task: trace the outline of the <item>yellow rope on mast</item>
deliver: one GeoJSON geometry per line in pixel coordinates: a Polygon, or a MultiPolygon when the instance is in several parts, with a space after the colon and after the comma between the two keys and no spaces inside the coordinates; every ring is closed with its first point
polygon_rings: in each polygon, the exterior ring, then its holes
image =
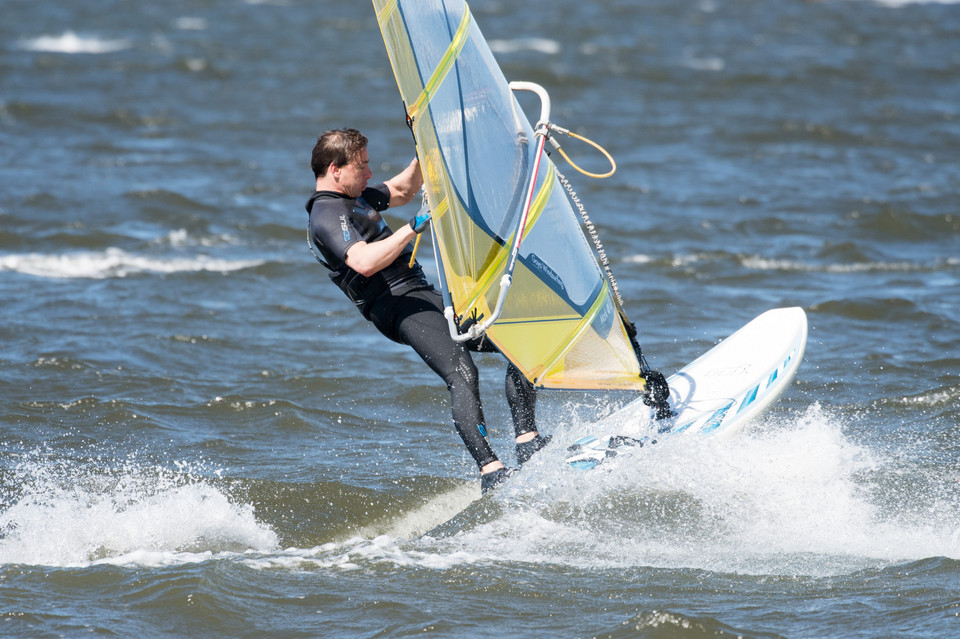
{"type": "Polygon", "coordinates": [[[616,172],[617,167],[614,159],[605,149],[595,142],[585,137],[563,128],[552,124],[548,124],[549,129],[554,132],[564,134],[581,141],[591,146],[600,151],[609,162],[611,167],[609,171],[603,174],[586,171],[578,165],[565,153],[553,136],[550,139],[553,145],[559,152],[564,159],[576,170],[585,176],[600,179],[608,178],[616,172]]]}

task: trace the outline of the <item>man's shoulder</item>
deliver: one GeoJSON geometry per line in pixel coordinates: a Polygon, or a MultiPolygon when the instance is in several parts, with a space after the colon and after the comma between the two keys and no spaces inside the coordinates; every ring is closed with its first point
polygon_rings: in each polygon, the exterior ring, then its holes
{"type": "Polygon", "coordinates": [[[380,183],[373,186],[369,186],[364,189],[361,197],[373,208],[379,212],[381,212],[389,208],[390,200],[390,194],[389,187],[384,183],[380,183]]]}
{"type": "Polygon", "coordinates": [[[308,213],[311,213],[315,208],[320,207],[325,208],[330,207],[349,208],[350,203],[354,198],[349,198],[344,194],[333,191],[317,190],[308,199],[305,206],[308,213]]]}

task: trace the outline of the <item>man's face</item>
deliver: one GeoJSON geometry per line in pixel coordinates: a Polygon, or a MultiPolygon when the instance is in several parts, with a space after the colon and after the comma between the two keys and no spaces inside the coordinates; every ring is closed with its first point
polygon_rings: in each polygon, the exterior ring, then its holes
{"type": "Polygon", "coordinates": [[[343,193],[351,197],[355,198],[360,196],[367,185],[368,180],[372,177],[372,173],[369,167],[369,158],[367,149],[365,147],[351,163],[337,169],[338,173],[338,183],[343,193]]]}

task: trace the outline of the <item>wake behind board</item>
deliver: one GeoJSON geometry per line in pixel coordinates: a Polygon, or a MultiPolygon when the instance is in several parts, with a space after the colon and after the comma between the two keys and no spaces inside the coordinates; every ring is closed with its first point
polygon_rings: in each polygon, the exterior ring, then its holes
{"type": "Polygon", "coordinates": [[[671,435],[690,434],[731,436],[770,405],[790,383],[802,359],[808,332],[806,315],[800,307],[769,309],[668,379],[671,407],[676,416],[662,420],[654,420],[651,409],[638,399],[605,419],[603,424],[595,425],[597,431],[609,431],[608,425],[614,425],[616,434],[590,434],[571,445],[567,462],[577,468],[590,469],[616,454],[619,447],[641,445],[671,435]]]}

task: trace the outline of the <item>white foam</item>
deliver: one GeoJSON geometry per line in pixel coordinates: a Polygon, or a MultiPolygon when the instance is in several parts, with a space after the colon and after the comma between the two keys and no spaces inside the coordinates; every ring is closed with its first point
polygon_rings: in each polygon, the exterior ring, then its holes
{"type": "Polygon", "coordinates": [[[703,71],[719,72],[725,69],[725,62],[722,58],[716,57],[697,57],[691,55],[682,59],[681,64],[686,67],[694,70],[703,71]]]}
{"type": "Polygon", "coordinates": [[[229,245],[237,245],[238,241],[236,236],[232,234],[226,233],[211,235],[207,234],[199,236],[192,235],[185,229],[179,229],[168,232],[165,236],[155,241],[156,244],[167,245],[177,248],[181,248],[197,246],[210,247],[229,245]]]}
{"type": "Polygon", "coordinates": [[[152,257],[134,254],[117,248],[109,248],[104,251],[51,254],[41,254],[37,253],[0,255],[0,270],[8,270],[41,277],[59,279],[87,278],[92,279],[120,278],[143,273],[169,273],[207,271],[224,273],[254,267],[262,264],[263,260],[225,260],[202,256],[170,258],[152,257]]]}
{"type": "Polygon", "coordinates": [[[35,38],[21,40],[19,44],[22,49],[30,51],[72,54],[103,54],[116,52],[130,48],[131,44],[128,39],[104,39],[91,36],[81,36],[71,31],[68,31],[58,36],[46,35],[35,38]]]}
{"type": "Polygon", "coordinates": [[[872,0],[878,5],[894,8],[900,8],[906,6],[918,4],[956,4],[960,3],[960,0],[872,0]]]}
{"type": "Polygon", "coordinates": [[[408,567],[413,566],[440,570],[487,561],[483,558],[461,548],[444,548],[436,552],[419,548],[424,545],[418,542],[416,548],[410,543],[400,541],[388,535],[380,535],[371,539],[357,537],[341,542],[329,543],[309,549],[290,548],[278,553],[247,558],[243,561],[249,566],[256,569],[318,570],[357,571],[371,566],[382,565],[408,567]]]}
{"type": "Polygon", "coordinates": [[[84,566],[96,563],[160,565],[203,561],[219,553],[233,553],[246,550],[271,551],[277,547],[277,536],[272,530],[256,520],[251,505],[234,503],[218,489],[182,471],[168,472],[158,469],[127,468],[109,477],[67,464],[54,466],[36,461],[21,465],[17,472],[21,487],[12,504],[0,514],[0,563],[57,566],[84,566]]]}
{"type": "Polygon", "coordinates": [[[934,477],[909,458],[922,459],[923,451],[887,450],[867,445],[848,435],[841,419],[816,404],[803,413],[756,423],[738,436],[728,439],[693,436],[666,438],[654,445],[624,450],[616,460],[584,473],[563,464],[567,443],[581,435],[586,426],[568,425],[554,432],[555,442],[527,464],[522,473],[460,517],[460,530],[446,530],[442,537],[418,536],[477,497],[474,485],[442,495],[377,532],[312,548],[279,550],[275,533],[255,519],[251,506],[235,503],[208,482],[194,478],[187,469],[171,473],[131,470],[106,479],[35,464],[19,474],[27,480],[12,506],[0,514],[0,562],[66,566],[102,563],[152,566],[229,559],[260,569],[356,571],[395,566],[446,570],[464,565],[493,565],[506,561],[548,564],[590,569],[642,567],[685,568],[752,574],[827,576],[936,556],[960,558],[960,501],[957,497],[957,470],[945,469],[934,477]]]}
{"type": "Polygon", "coordinates": [[[929,407],[948,406],[954,403],[960,402],[960,386],[955,386],[946,389],[930,390],[917,395],[900,397],[897,401],[904,405],[931,406],[929,407]]]}
{"type": "MultiPolygon", "coordinates": [[[[935,258],[931,263],[901,262],[869,262],[820,264],[751,255],[740,257],[741,264],[747,268],[763,271],[840,273],[871,273],[898,272],[905,273],[924,272],[945,267],[954,267],[960,262],[960,258],[935,258]]],[[[717,258],[708,255],[694,254],[681,254],[670,257],[670,265],[678,268],[708,262],[717,258]]],[[[624,262],[644,264],[652,262],[653,258],[644,254],[635,254],[625,258],[624,262]]]]}
{"type": "Polygon", "coordinates": [[[552,39],[531,37],[506,40],[490,40],[488,43],[493,53],[506,54],[529,51],[552,55],[558,54],[561,50],[561,46],[559,42],[552,39]]]}
{"type": "Polygon", "coordinates": [[[208,22],[205,18],[191,17],[180,17],[175,20],[174,23],[175,28],[182,30],[202,31],[208,29],[208,22]]]}
{"type": "Polygon", "coordinates": [[[615,462],[587,472],[562,467],[563,441],[534,458],[515,481],[504,486],[493,497],[507,507],[501,516],[446,538],[420,538],[418,551],[451,558],[467,550],[470,562],[518,561],[590,567],[658,566],[756,574],[821,575],[846,574],[866,567],[939,556],[960,558],[960,507],[951,494],[955,479],[933,489],[905,487],[894,480],[900,471],[897,458],[850,439],[837,419],[815,404],[804,414],[779,424],[760,422],[753,430],[728,440],[692,436],[672,438],[622,454],[615,462]]]}
{"type": "Polygon", "coordinates": [[[748,268],[767,271],[821,272],[830,273],[861,273],[884,272],[912,272],[928,270],[930,266],[909,262],[868,262],[845,264],[829,264],[819,265],[787,260],[765,258],[757,256],[743,258],[743,265],[748,268]]]}

